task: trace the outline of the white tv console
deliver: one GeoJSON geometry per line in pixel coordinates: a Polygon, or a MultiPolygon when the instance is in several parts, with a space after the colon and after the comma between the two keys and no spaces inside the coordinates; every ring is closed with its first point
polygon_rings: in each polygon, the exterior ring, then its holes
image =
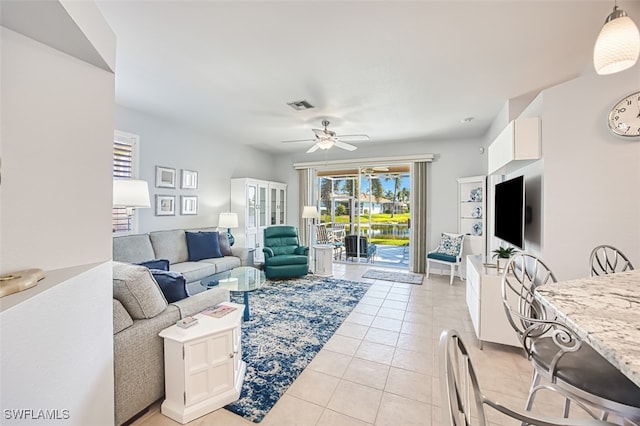
{"type": "Polygon", "coordinates": [[[520,347],[521,345],[514,330],[509,323],[502,303],[501,276],[497,269],[484,266],[485,256],[469,255],[466,259],[466,301],[476,335],[479,341],[480,349],[482,349],[482,342],[485,341],[507,345],[520,347]]]}

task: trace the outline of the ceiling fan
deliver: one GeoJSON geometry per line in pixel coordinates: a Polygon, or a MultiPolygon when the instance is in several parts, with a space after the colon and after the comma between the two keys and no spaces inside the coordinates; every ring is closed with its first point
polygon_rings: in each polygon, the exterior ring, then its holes
{"type": "Polygon", "coordinates": [[[369,140],[369,136],[365,135],[337,135],[334,131],[328,130],[327,126],[331,123],[327,120],[323,120],[322,123],[325,129],[312,129],[315,135],[314,139],[295,140],[289,141],[283,141],[283,143],[304,142],[317,142],[306,153],[311,153],[319,149],[327,150],[333,147],[333,146],[350,151],[357,149],[356,146],[346,143],[340,140],[348,139],[354,142],[359,141],[364,141],[369,140]]]}

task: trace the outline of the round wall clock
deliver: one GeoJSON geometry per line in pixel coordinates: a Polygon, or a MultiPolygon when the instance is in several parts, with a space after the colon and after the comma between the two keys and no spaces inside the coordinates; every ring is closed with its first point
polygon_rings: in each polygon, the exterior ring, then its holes
{"type": "Polygon", "coordinates": [[[636,137],[640,136],[640,90],[625,97],[613,106],[609,114],[608,121],[608,125],[611,131],[617,135],[627,137],[636,137]]]}

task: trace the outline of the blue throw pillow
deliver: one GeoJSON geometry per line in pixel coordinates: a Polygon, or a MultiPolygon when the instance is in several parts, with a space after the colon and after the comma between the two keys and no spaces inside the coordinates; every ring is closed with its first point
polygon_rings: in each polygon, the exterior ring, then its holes
{"type": "Polygon", "coordinates": [[[158,270],[169,271],[170,269],[170,264],[169,260],[165,259],[155,259],[151,260],[139,263],[137,264],[139,265],[147,267],[149,269],[154,269],[158,270]]]}
{"type": "Polygon", "coordinates": [[[172,271],[167,271],[155,269],[150,269],[151,273],[162,291],[168,303],[172,303],[189,297],[186,286],[186,280],[180,273],[172,271]]]}
{"type": "Polygon", "coordinates": [[[217,231],[215,232],[185,232],[186,236],[188,252],[188,261],[198,261],[204,259],[223,257],[219,244],[219,235],[217,231]]]}

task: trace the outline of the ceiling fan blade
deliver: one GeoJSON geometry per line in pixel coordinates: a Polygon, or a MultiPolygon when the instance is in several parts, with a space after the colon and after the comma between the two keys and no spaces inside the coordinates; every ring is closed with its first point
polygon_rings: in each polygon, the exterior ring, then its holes
{"type": "Polygon", "coordinates": [[[314,145],[305,152],[307,153],[311,153],[317,150],[318,148],[319,150],[320,145],[317,143],[314,145]]]}
{"type": "Polygon", "coordinates": [[[302,140],[295,140],[281,141],[281,143],[290,143],[307,142],[313,142],[317,140],[315,139],[304,139],[302,140]]]}
{"type": "Polygon", "coordinates": [[[339,139],[344,141],[346,140],[350,142],[368,141],[371,138],[367,135],[362,134],[360,135],[355,134],[357,135],[339,135],[338,137],[339,139]]]}
{"type": "Polygon", "coordinates": [[[334,144],[337,147],[350,151],[356,150],[357,148],[356,146],[352,145],[339,141],[335,141],[334,144]]]}

